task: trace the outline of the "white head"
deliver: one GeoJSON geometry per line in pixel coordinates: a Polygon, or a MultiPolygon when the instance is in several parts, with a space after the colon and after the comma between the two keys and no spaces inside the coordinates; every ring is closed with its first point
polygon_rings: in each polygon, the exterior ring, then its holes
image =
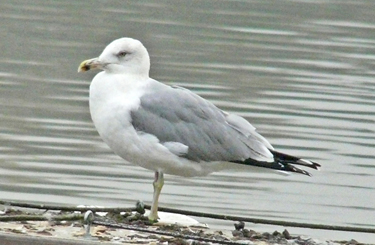
{"type": "Polygon", "coordinates": [[[102,53],[99,57],[83,61],[78,68],[78,72],[84,72],[93,69],[101,69],[108,73],[117,73],[132,74],[140,76],[147,76],[148,78],[150,67],[150,60],[149,55],[146,49],[141,42],[135,39],[129,38],[120,38],[112,42],[104,49],[102,53]]]}

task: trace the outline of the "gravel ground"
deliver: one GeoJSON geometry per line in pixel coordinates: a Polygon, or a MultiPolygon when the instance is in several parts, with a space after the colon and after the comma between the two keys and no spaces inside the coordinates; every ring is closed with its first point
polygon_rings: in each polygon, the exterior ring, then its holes
{"type": "MultiPolygon", "coordinates": [[[[234,223],[233,230],[215,230],[199,227],[183,227],[179,225],[152,225],[142,214],[124,213],[126,214],[106,213],[101,216],[87,216],[86,225],[82,218],[82,214],[63,212],[32,212],[11,209],[0,216],[4,222],[0,222],[0,235],[13,234],[17,234],[23,237],[29,236],[43,238],[47,241],[52,238],[68,241],[72,239],[93,244],[97,242],[103,243],[130,244],[179,244],[184,245],[193,244],[197,245],[214,244],[245,244],[264,245],[273,244],[308,245],[336,245],[345,244],[358,245],[362,244],[354,240],[348,241],[322,241],[310,237],[296,236],[290,234],[288,230],[269,232],[259,232],[252,230],[246,229],[245,223],[241,222],[234,223]],[[31,217],[41,217],[40,221],[31,221],[26,218],[31,217]]],[[[51,243],[43,243],[39,242],[39,244],[65,244],[51,241],[51,243]]],[[[9,244],[18,244],[16,243],[6,243],[9,244]]]]}

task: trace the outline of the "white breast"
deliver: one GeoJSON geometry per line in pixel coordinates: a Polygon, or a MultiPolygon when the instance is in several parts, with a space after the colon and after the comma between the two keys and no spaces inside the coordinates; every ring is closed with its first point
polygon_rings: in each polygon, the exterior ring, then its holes
{"type": "Polygon", "coordinates": [[[153,80],[143,81],[143,83],[138,83],[131,79],[132,83],[123,80],[127,77],[115,75],[108,76],[108,73],[103,80],[102,73],[99,73],[93,80],[90,89],[90,113],[95,126],[100,136],[116,154],[128,161],[154,171],[161,170],[168,174],[168,169],[178,168],[182,167],[181,159],[169,151],[166,147],[159,143],[159,141],[155,136],[147,134],[139,134],[134,128],[131,123],[130,111],[138,108],[140,104],[140,98],[143,94],[145,89],[149,83],[154,82],[153,80]]]}

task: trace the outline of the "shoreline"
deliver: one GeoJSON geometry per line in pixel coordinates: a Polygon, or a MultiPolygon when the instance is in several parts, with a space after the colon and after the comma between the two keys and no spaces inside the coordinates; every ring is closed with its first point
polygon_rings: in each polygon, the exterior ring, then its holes
{"type": "Polygon", "coordinates": [[[8,221],[0,221],[0,239],[5,245],[26,244],[55,244],[59,245],[82,244],[153,244],[232,244],[269,245],[274,244],[303,245],[359,245],[364,244],[352,239],[348,241],[324,241],[309,237],[290,234],[287,229],[271,232],[259,232],[246,228],[245,222],[234,222],[233,230],[214,230],[185,215],[168,213],[160,213],[161,221],[152,225],[144,215],[136,212],[114,212],[98,213],[94,216],[93,212],[87,211],[84,215],[80,212],[52,211],[23,209],[17,209],[13,207],[4,212],[0,217],[7,217],[8,221]],[[33,218],[37,220],[28,220],[33,218]]]}

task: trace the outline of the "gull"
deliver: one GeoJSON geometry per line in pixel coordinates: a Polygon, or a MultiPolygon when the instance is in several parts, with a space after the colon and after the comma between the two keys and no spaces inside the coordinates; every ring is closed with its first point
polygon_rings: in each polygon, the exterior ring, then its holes
{"type": "Polygon", "coordinates": [[[99,57],[83,61],[79,66],[78,71],[82,72],[98,69],[102,71],[93,78],[90,87],[89,104],[92,120],[99,134],[105,143],[118,155],[127,161],[155,172],[153,200],[148,218],[153,221],[158,221],[158,202],[160,193],[164,183],[164,173],[174,175],[186,177],[205,176],[213,172],[228,169],[255,169],[266,168],[286,172],[293,172],[310,176],[310,173],[294,165],[299,165],[316,169],[320,167],[318,163],[292,156],[275,150],[265,138],[256,132],[255,128],[245,119],[237,115],[223,111],[210,102],[187,89],[175,86],[169,86],[149,77],[150,63],[150,58],[147,50],[139,40],[125,37],[113,41],[105,48],[99,57]]]}

